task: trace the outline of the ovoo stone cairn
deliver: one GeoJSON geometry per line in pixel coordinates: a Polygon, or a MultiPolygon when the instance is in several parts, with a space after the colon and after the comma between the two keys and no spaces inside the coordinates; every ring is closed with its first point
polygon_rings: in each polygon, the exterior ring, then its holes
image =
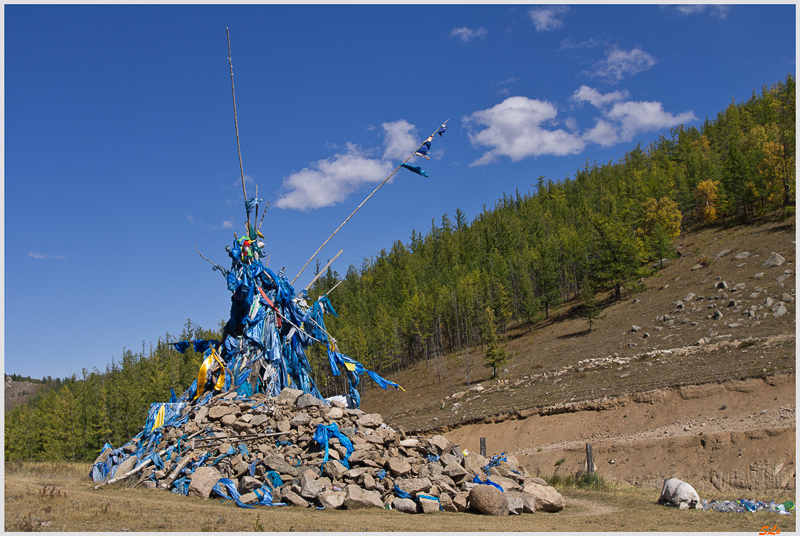
{"type": "Polygon", "coordinates": [[[164,425],[154,453],[140,460],[134,453],[141,448],[136,438],[120,449],[105,448],[95,463],[95,468],[121,457],[123,463],[115,464],[117,477],[100,482],[97,487],[127,478],[138,478],[136,485],[204,498],[224,497],[245,508],[263,505],[349,509],[364,508],[395,509],[406,513],[463,512],[469,509],[489,515],[499,515],[562,511],[565,499],[540,478],[532,478],[513,456],[495,456],[491,459],[459,449],[443,436],[411,437],[386,425],[379,414],[368,414],[359,409],[348,409],[339,400],[329,404],[299,390],[286,388],[274,399],[258,392],[246,398],[233,391],[214,396],[206,405],[183,407],[183,418],[164,425]]]}

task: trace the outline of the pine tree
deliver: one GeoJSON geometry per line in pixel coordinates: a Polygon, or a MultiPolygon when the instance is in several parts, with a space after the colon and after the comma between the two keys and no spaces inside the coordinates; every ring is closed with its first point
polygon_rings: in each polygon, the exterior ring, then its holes
{"type": "Polygon", "coordinates": [[[593,290],[588,286],[584,286],[581,293],[581,296],[583,300],[583,305],[579,312],[580,316],[586,319],[589,325],[589,330],[591,332],[594,322],[605,317],[605,315],[600,313],[601,310],[600,305],[593,290]]]}
{"type": "Polygon", "coordinates": [[[492,369],[492,378],[496,378],[498,367],[502,367],[507,363],[508,359],[505,346],[501,346],[497,332],[497,326],[494,319],[495,314],[491,307],[488,306],[483,310],[481,328],[481,335],[484,346],[484,366],[492,369]]]}

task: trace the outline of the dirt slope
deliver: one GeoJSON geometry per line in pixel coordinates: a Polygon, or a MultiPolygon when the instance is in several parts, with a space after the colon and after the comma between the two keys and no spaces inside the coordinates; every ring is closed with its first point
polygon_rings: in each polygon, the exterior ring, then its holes
{"type": "Polygon", "coordinates": [[[582,405],[567,413],[544,414],[494,423],[488,422],[460,427],[445,435],[454,442],[476,452],[480,449],[479,437],[487,437],[487,452],[503,451],[517,456],[529,472],[546,475],[574,473],[585,468],[585,443],[592,443],[596,470],[607,480],[659,488],[665,478],[674,476],[691,483],[698,491],[742,489],[749,490],[794,489],[795,455],[795,374],[767,379],[753,379],[679,388],[661,389],[637,395],[628,395],[582,405]]]}
{"type": "Polygon", "coordinates": [[[19,382],[10,380],[10,377],[6,377],[4,384],[4,407],[5,411],[9,411],[16,406],[24,404],[35,398],[39,390],[45,386],[43,384],[24,381],[19,382]]]}
{"type": "Polygon", "coordinates": [[[606,303],[605,316],[589,331],[587,322],[573,315],[575,302],[567,303],[555,317],[534,326],[511,329],[506,339],[511,362],[495,380],[481,364],[479,347],[434,360],[391,378],[405,387],[406,392],[370,390],[363,397],[362,410],[381,413],[386,421],[411,433],[443,432],[456,443],[477,452],[480,437],[487,437],[488,454],[513,453],[522,457],[528,470],[544,475],[573,473],[585,466],[585,442],[592,442],[597,469],[605,479],[659,487],[666,477],[675,476],[691,482],[697,489],[749,490],[795,489],[795,377],[796,367],[795,306],[795,218],[787,221],[767,220],[748,226],[706,229],[677,240],[682,257],[668,262],[659,273],[641,282],[641,289],[626,291],[621,303],[606,303]],[[779,266],[764,265],[777,252],[784,260],[779,266]]]}

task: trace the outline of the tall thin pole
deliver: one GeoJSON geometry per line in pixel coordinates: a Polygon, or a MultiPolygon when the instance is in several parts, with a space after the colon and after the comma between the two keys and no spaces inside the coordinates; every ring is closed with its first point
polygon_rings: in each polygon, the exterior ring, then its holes
{"type": "Polygon", "coordinates": [[[380,184],[373,190],[329,237],[323,243],[314,253],[302,268],[292,281],[292,286],[308,265],[321,250],[333,237],[352,217],[392,176],[421,148],[425,142],[433,138],[440,128],[446,125],[448,119],[416,149],[380,184]]]}
{"type": "MultiPolygon", "coordinates": [[[[229,56],[229,60],[232,92],[234,117],[238,154],[240,166],[242,186],[243,190],[245,206],[247,206],[247,198],[241,153],[238,126],[238,119],[236,111],[235,93],[234,88],[233,72],[230,43],[229,31],[226,26],[226,32],[229,56]]],[[[249,210],[247,213],[247,228],[250,229],[249,210]]]]}

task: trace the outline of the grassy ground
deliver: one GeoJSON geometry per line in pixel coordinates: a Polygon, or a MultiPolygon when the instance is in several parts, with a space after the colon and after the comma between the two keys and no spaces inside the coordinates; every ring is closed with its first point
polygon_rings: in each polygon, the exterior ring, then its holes
{"type": "MultiPolygon", "coordinates": [[[[522,531],[540,532],[623,531],[709,532],[728,531],[761,532],[763,527],[777,527],[781,532],[796,531],[795,517],[761,512],[743,514],[677,510],[656,504],[658,490],[609,485],[595,489],[559,488],[566,500],[566,508],[561,512],[497,518],[469,513],[456,514],[408,515],[393,511],[376,510],[336,511],[286,507],[258,507],[253,510],[240,509],[231,503],[215,499],[204,500],[176,495],[168,492],[143,489],[125,482],[96,490],[88,478],[89,464],[18,463],[5,465],[5,509],[4,530],[9,531],[83,532],[88,531],[108,532],[147,531],[174,532],[261,532],[326,531],[347,532],[473,532],[522,531]]],[[[735,499],[740,497],[712,496],[716,499],[735,499]]],[[[767,500],[776,498],[754,496],[753,500],[767,500]]],[[[787,495],[783,500],[797,498],[787,495]]]]}

